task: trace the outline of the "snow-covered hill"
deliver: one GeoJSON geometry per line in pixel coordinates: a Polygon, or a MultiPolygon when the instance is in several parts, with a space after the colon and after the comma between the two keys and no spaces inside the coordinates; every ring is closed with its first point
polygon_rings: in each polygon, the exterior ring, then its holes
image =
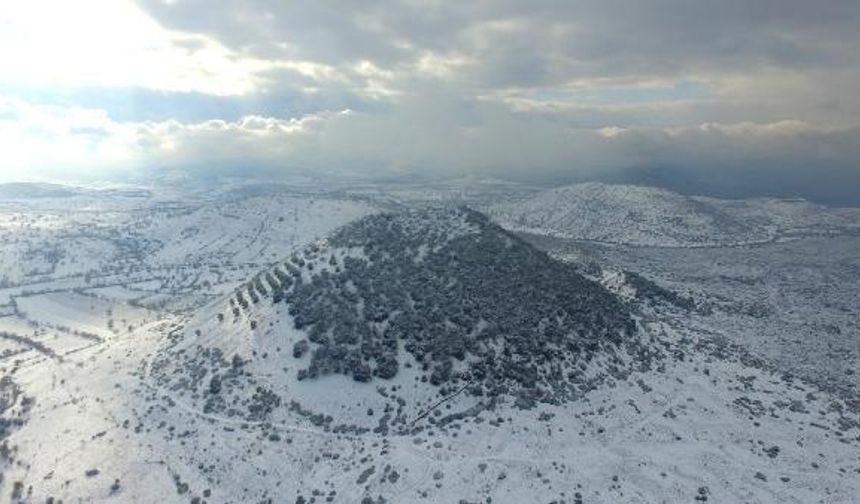
{"type": "Polygon", "coordinates": [[[152,265],[183,264],[199,262],[266,263],[275,261],[297,247],[317,238],[346,223],[377,211],[373,206],[362,201],[287,193],[241,198],[217,198],[198,205],[164,205],[148,211],[134,223],[134,232],[157,243],[157,251],[145,259],[152,265]]]}
{"type": "Polygon", "coordinates": [[[606,375],[624,375],[625,360],[617,352],[636,345],[635,326],[624,305],[603,287],[579,274],[574,266],[555,261],[473,211],[461,208],[384,214],[361,219],[248,281],[227,300],[208,307],[168,340],[152,371],[161,386],[191,397],[201,411],[251,420],[299,421],[285,405],[296,403],[348,431],[367,430],[389,421],[363,414],[368,407],[383,412],[387,401],[396,401],[398,415],[390,419],[401,431],[435,400],[455,392],[486,399],[483,409],[509,397],[522,407],[567,402],[595,388],[606,375]],[[377,386],[394,388],[388,395],[377,394],[377,386]],[[351,379],[345,384],[331,378],[339,374],[351,379]]]}
{"type": "MultiPolygon", "coordinates": [[[[321,196],[274,195],[130,210],[80,239],[94,241],[118,232],[123,239],[117,256],[134,268],[109,268],[87,277],[51,277],[37,284],[13,284],[0,295],[0,364],[0,498],[14,502],[201,503],[225,502],[350,503],[546,503],[737,502],[759,503],[854,502],[860,491],[860,404],[855,394],[794,376],[741,346],[738,320],[758,311],[727,309],[759,298],[742,255],[725,257],[726,249],[629,249],[657,254],[702,253],[689,275],[732,276],[724,308],[697,290],[690,289],[624,263],[560,263],[469,209],[445,208],[376,215],[374,207],[349,199],[329,198],[317,213],[321,196]],[[137,241],[137,228],[158,240],[137,241]]],[[[794,243],[781,243],[799,269],[780,263],[786,285],[804,291],[803,303],[829,303],[845,313],[825,345],[837,360],[856,332],[850,298],[814,297],[801,270],[815,267],[808,256],[792,256],[794,243]]],[[[850,240],[819,287],[845,281],[857,267],[850,240]]],[[[55,227],[28,224],[53,222],[32,209],[22,224],[9,217],[6,234],[13,237],[55,227]]],[[[94,250],[88,267],[117,261],[94,250]]],[[[805,318],[793,305],[774,305],[773,310],[805,318]]],[[[818,238],[817,256],[828,258],[827,238],[818,238]]],[[[821,338],[812,324],[802,334],[821,338]]]]}
{"type": "Polygon", "coordinates": [[[805,463],[818,449],[834,459],[828,463],[851,471],[858,440],[840,443],[826,433],[839,431],[841,438],[860,435],[857,412],[841,399],[779,374],[741,349],[684,326],[668,315],[687,306],[636,275],[596,275],[617,290],[636,293],[626,303],[578,273],[575,266],[558,263],[469,210],[449,209],[377,215],[355,222],[246,282],[229,299],[210,305],[164,340],[151,361],[147,382],[155,397],[164,397],[169,408],[145,414],[145,424],[185,425],[191,418],[195,429],[186,438],[182,476],[191,494],[207,490],[226,500],[322,500],[350,502],[513,502],[534,501],[609,502],[802,501],[829,489],[842,498],[860,488],[805,463]],[[229,437],[230,452],[206,447],[229,437]],[[244,465],[252,462],[267,469],[249,474],[244,465]],[[630,331],[630,315],[641,321],[639,331],[630,331]],[[210,468],[199,474],[193,466],[210,468]]]}
{"type": "Polygon", "coordinates": [[[715,246],[770,242],[784,235],[832,233],[860,229],[860,209],[828,209],[804,201],[763,199],[733,201],[683,195],[659,188],[595,183],[585,183],[543,191],[522,200],[491,205],[485,209],[492,218],[511,230],[562,237],[611,243],[647,246],[715,246]]]}

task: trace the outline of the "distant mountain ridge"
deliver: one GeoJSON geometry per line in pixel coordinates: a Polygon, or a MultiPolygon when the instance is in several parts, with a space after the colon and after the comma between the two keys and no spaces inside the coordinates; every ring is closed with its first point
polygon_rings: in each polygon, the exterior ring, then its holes
{"type": "Polygon", "coordinates": [[[0,199],[31,199],[54,198],[63,198],[93,195],[112,195],[126,197],[147,197],[151,195],[149,191],[144,189],[96,189],[49,183],[27,182],[11,182],[7,183],[0,183],[0,199]]]}
{"type": "Polygon", "coordinates": [[[808,232],[812,233],[835,232],[860,228],[860,209],[830,209],[799,200],[756,199],[746,200],[722,200],[714,198],[681,195],[668,190],[653,187],[584,183],[543,191],[518,201],[495,204],[484,209],[488,215],[508,229],[516,231],[603,242],[644,246],[720,246],[770,242],[786,234],[808,232]]]}

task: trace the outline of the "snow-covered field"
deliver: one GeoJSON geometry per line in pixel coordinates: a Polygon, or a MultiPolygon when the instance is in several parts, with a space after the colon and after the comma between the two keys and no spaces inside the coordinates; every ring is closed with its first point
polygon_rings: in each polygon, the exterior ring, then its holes
{"type": "Polygon", "coordinates": [[[615,206],[579,205],[566,215],[567,195],[522,197],[530,191],[494,186],[485,192],[471,185],[458,191],[366,188],[349,191],[237,191],[181,198],[174,193],[116,194],[0,201],[0,500],[19,502],[285,502],[650,503],[655,502],[860,503],[860,384],[855,370],[860,363],[860,238],[850,235],[858,223],[855,210],[828,210],[803,203],[766,200],[743,202],[684,201],[647,191],[627,190],[613,199],[640,210],[619,220],[615,206]],[[651,369],[637,367],[635,355],[626,360],[630,367],[577,400],[522,409],[503,396],[493,408],[475,408],[483,399],[458,392],[423,416],[441,398],[430,384],[422,383],[417,361],[391,379],[361,383],[341,374],[300,381],[295,376],[308,361],[291,356],[294,343],[305,337],[283,304],[261,303],[236,318],[229,312],[236,289],[261,272],[273,271],[286,257],[342,225],[382,209],[422,206],[438,201],[485,205],[496,200],[491,214],[555,257],[580,263],[584,271],[635,307],[641,339],[664,356],[651,369]],[[249,359],[236,370],[249,384],[248,395],[274,390],[282,401],[270,415],[256,418],[207,409],[205,392],[160,379],[157,367],[166,350],[191,354],[215,343],[249,359]],[[623,270],[633,270],[692,301],[691,310],[659,299],[641,299],[623,270]],[[384,415],[403,415],[409,429],[379,429],[384,415]],[[554,211],[537,208],[549,200],[554,211]],[[184,333],[179,346],[167,343],[184,333]]]}

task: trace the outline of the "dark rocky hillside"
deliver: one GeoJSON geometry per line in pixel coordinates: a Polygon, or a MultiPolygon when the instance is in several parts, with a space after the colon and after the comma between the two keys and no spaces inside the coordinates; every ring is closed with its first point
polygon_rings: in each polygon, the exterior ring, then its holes
{"type": "Polygon", "coordinates": [[[393,378],[399,371],[401,348],[413,356],[432,385],[450,387],[471,382],[470,393],[493,394],[514,385],[520,396],[549,402],[576,394],[587,381],[577,380],[581,364],[591,361],[597,351],[612,350],[635,329],[626,307],[603,287],[581,276],[574,267],[554,260],[486,219],[482,214],[465,208],[448,210],[432,210],[400,215],[384,214],[365,218],[340,230],[330,239],[330,247],[361,251],[365,258],[347,257],[341,269],[317,271],[306,281],[294,266],[292,287],[283,296],[297,327],[307,331],[309,342],[296,343],[295,355],[311,352],[310,366],[298,373],[303,380],[334,372],[348,374],[358,381],[393,378]],[[462,221],[471,229],[453,233],[451,224],[462,221]]]}

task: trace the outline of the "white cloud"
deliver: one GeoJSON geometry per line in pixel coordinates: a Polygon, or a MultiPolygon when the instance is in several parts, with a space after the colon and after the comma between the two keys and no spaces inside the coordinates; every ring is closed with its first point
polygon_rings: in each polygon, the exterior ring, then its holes
{"type": "Polygon", "coordinates": [[[451,112],[463,106],[455,97],[440,95],[417,95],[388,113],[324,112],[285,119],[250,114],[232,122],[218,119],[194,122],[164,121],[119,122],[111,120],[103,110],[39,106],[9,99],[0,102],[0,145],[4,145],[4,164],[0,174],[6,179],[37,174],[63,175],[63,171],[73,169],[90,176],[106,176],[165,167],[211,167],[211,171],[253,168],[274,173],[294,171],[330,176],[343,175],[362,177],[423,173],[428,175],[449,176],[476,173],[505,176],[526,171],[535,178],[574,176],[650,163],[713,167],[746,159],[769,159],[776,167],[782,162],[833,160],[848,161],[858,156],[858,131],[793,121],[724,124],[716,123],[669,127],[618,127],[574,128],[560,127],[555,121],[530,114],[515,113],[498,103],[480,104],[466,121],[451,112]]]}
{"type": "Polygon", "coordinates": [[[608,126],[599,129],[598,133],[605,138],[613,138],[617,137],[625,132],[627,129],[615,126],[608,126]]]}
{"type": "Polygon", "coordinates": [[[134,87],[171,91],[194,91],[217,95],[233,95],[251,93],[260,83],[255,74],[273,66],[272,62],[257,58],[242,57],[209,37],[169,31],[148,17],[129,0],[86,0],[67,2],[48,0],[29,0],[17,2],[5,2],[0,14],[0,83],[43,86],[89,86],[134,87]]]}
{"type": "Polygon", "coordinates": [[[0,143],[3,147],[3,162],[0,173],[5,179],[33,176],[48,168],[60,175],[71,172],[94,171],[93,163],[108,164],[121,164],[131,159],[133,152],[129,148],[130,132],[124,127],[110,120],[105,111],[70,107],[35,106],[13,99],[0,99],[0,143]]]}
{"type": "Polygon", "coordinates": [[[752,9],[747,1],[703,2],[656,0],[654,5],[636,1],[432,2],[369,0],[360,4],[253,0],[215,5],[205,0],[83,0],[76,2],[24,0],[6,3],[0,13],[0,93],[18,93],[20,100],[0,114],[0,139],[7,151],[0,174],[71,167],[85,171],[191,165],[246,166],[249,170],[308,169],[329,173],[389,174],[426,172],[442,175],[492,170],[523,175],[562,174],[623,166],[668,164],[696,166],[768,161],[769,166],[826,159],[856,166],[860,156],[852,146],[860,126],[857,54],[859,3],[849,0],[815,3],[798,0],[765,0],[752,9]],[[98,97],[103,88],[122,89],[111,99],[132,101],[119,105],[98,97]],[[36,104],[41,103],[89,103],[88,107],[50,107],[36,104]],[[357,110],[353,115],[328,111],[346,108],[357,110]],[[62,92],[84,86],[86,93],[62,92]],[[142,109],[159,104],[157,114],[142,109]],[[29,88],[48,89],[41,97],[29,88]]]}

